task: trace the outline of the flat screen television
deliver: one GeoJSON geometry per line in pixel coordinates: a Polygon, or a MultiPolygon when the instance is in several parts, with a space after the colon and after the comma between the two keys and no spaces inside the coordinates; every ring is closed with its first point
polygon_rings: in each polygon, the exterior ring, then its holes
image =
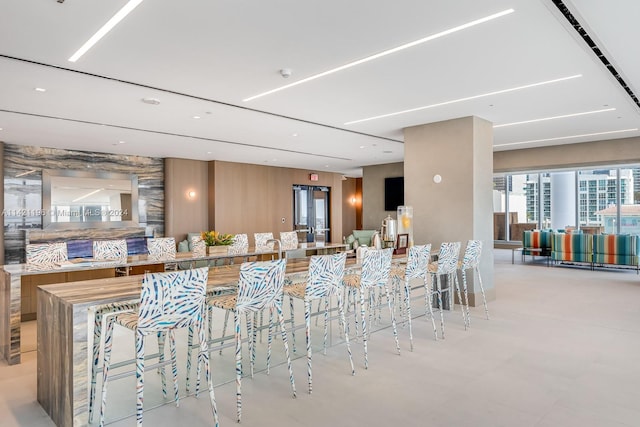
{"type": "Polygon", "coordinates": [[[385,178],[385,211],[396,211],[398,206],[404,206],[404,177],[392,177],[390,178],[385,178]]]}

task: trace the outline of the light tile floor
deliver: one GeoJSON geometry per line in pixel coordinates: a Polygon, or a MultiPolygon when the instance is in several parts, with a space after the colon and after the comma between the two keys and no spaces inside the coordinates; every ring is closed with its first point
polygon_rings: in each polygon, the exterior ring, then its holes
{"type": "MultiPolygon", "coordinates": [[[[364,371],[360,343],[353,346],[357,376],[350,376],[343,346],[330,347],[326,357],[317,352],[314,361],[314,393],[306,394],[306,364],[303,357],[294,361],[298,398],[292,400],[285,366],[274,367],[269,377],[262,372],[243,382],[243,426],[389,426],[524,426],[593,427],[640,426],[640,303],[640,278],[635,272],[608,269],[592,271],[579,267],[546,267],[544,261],[511,265],[511,250],[495,250],[495,277],[497,300],[489,303],[491,321],[484,320],[482,307],[472,308],[472,328],[465,332],[459,312],[447,313],[447,338],[434,342],[431,326],[423,317],[414,321],[415,350],[409,353],[406,329],[400,329],[402,355],[396,355],[390,328],[375,332],[370,342],[370,369],[364,371]]],[[[23,354],[24,364],[10,367],[0,363],[0,427],[54,425],[36,402],[36,372],[35,351],[23,354]]],[[[169,404],[145,412],[145,424],[160,426],[209,426],[212,420],[208,398],[205,393],[199,398],[189,397],[182,400],[179,408],[169,404]]],[[[235,385],[230,383],[215,388],[223,427],[235,425],[235,385]]],[[[129,418],[110,424],[117,427],[134,425],[136,419],[129,418]]]]}

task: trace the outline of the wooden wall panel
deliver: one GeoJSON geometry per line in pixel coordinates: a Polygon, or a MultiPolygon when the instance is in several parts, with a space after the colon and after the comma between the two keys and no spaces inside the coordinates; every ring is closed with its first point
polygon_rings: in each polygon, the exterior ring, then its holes
{"type": "Polygon", "coordinates": [[[331,220],[331,240],[337,242],[342,240],[342,178],[340,174],[310,171],[299,169],[272,167],[267,166],[215,161],[214,174],[215,197],[214,202],[215,221],[213,226],[217,231],[234,234],[245,233],[249,235],[249,243],[253,246],[253,232],[272,232],[277,237],[280,231],[291,231],[293,227],[293,185],[317,185],[331,187],[331,205],[332,209],[331,220]],[[318,173],[319,181],[310,182],[309,173],[318,173]]]}
{"type": "Polygon", "coordinates": [[[165,161],[165,236],[175,238],[177,242],[183,240],[188,232],[198,232],[208,229],[208,166],[206,162],[195,160],[168,158],[165,161]],[[195,191],[195,197],[189,199],[188,192],[195,191]]]}
{"type": "Polygon", "coordinates": [[[351,202],[352,197],[356,197],[356,178],[348,178],[342,182],[342,190],[343,194],[342,203],[343,208],[342,211],[342,223],[345,236],[351,234],[352,230],[356,229],[356,204],[351,202]]]}

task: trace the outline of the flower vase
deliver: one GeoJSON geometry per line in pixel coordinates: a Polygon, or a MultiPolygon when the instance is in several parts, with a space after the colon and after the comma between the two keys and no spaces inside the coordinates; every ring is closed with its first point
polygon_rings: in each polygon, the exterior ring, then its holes
{"type": "Polygon", "coordinates": [[[227,255],[228,253],[228,246],[217,245],[215,246],[207,246],[207,255],[212,256],[218,256],[227,255]]]}

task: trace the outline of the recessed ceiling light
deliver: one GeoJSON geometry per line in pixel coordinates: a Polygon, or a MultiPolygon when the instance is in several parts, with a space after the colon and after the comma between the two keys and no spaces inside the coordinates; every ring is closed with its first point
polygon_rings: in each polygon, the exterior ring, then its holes
{"type": "Polygon", "coordinates": [[[575,135],[559,137],[543,139],[533,140],[518,142],[501,144],[495,145],[495,147],[508,146],[526,144],[539,142],[560,140],[564,139],[568,139],[584,137],[604,135],[611,134],[638,131],[638,128],[633,128],[629,129],[625,129],[621,130],[609,131],[594,133],[575,135]]]}
{"type": "Polygon", "coordinates": [[[120,144],[125,144],[126,142],[121,140],[117,142],[120,144]]]}
{"type": "Polygon", "coordinates": [[[516,87],[471,96],[419,107],[400,111],[347,122],[344,125],[349,125],[394,116],[427,109],[471,100],[489,96],[501,94],[548,84],[555,83],[580,77],[583,76],[580,74],[556,79],[534,83],[516,87]]]}
{"type": "Polygon", "coordinates": [[[325,165],[325,168],[329,168],[329,165],[325,165]]]}
{"type": "Polygon", "coordinates": [[[212,152],[210,151],[208,151],[207,154],[212,154],[212,152]]]}
{"type": "Polygon", "coordinates": [[[201,117],[196,115],[192,117],[194,118],[192,119],[200,119],[201,117]]]}
{"type": "Polygon", "coordinates": [[[361,149],[364,149],[365,147],[366,146],[362,145],[358,147],[361,149]]]}
{"type": "Polygon", "coordinates": [[[529,120],[504,124],[496,125],[492,126],[495,128],[505,127],[515,125],[531,123],[537,122],[557,119],[574,117],[604,112],[613,111],[617,109],[613,108],[607,108],[609,109],[604,109],[585,112],[576,113],[556,116],[549,117],[529,120]]]}
{"type": "Polygon", "coordinates": [[[154,105],[158,105],[160,104],[160,100],[156,98],[148,97],[146,98],[142,98],[142,102],[147,104],[154,105]]]}
{"type": "Polygon", "coordinates": [[[70,62],[75,62],[112,29],[144,0],[130,0],[108,21],[67,60],[70,62]]]}
{"type": "Polygon", "coordinates": [[[293,133],[292,135],[293,137],[297,137],[299,135],[297,133],[293,133]]]}
{"type": "Polygon", "coordinates": [[[514,9],[507,9],[500,12],[475,20],[466,23],[440,32],[375,54],[314,75],[298,81],[270,90],[243,100],[245,102],[251,101],[264,96],[308,82],[373,60],[374,60],[399,51],[419,45],[427,42],[456,32],[509,14],[514,12],[514,9]]]}
{"type": "Polygon", "coordinates": [[[4,128],[0,128],[0,131],[4,130],[2,129],[4,128]]]}
{"type": "Polygon", "coordinates": [[[38,92],[46,92],[46,89],[44,88],[39,87],[35,87],[34,90],[38,92]]]}

